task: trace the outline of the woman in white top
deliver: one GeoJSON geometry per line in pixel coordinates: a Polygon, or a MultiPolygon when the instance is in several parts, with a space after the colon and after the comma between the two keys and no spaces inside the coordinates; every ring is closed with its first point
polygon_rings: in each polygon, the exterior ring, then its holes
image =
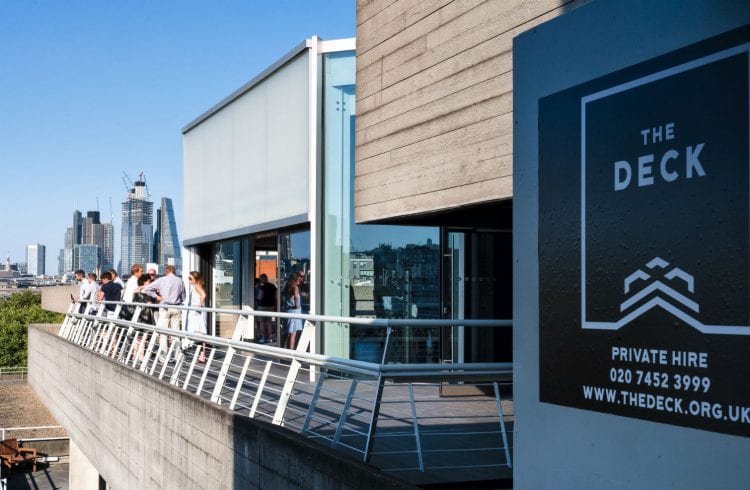
{"type": "MultiPolygon", "coordinates": [[[[287,313],[301,313],[301,304],[299,286],[304,278],[304,274],[300,272],[293,274],[288,278],[283,292],[284,308],[287,313]]],[[[288,340],[287,344],[289,349],[295,349],[297,337],[297,332],[303,331],[303,323],[302,319],[296,318],[289,318],[287,324],[288,340]]]]}
{"type": "MultiPolygon", "coordinates": [[[[204,283],[200,274],[198,271],[191,271],[188,278],[189,284],[189,289],[186,302],[187,306],[194,306],[201,307],[205,306],[206,294],[204,283]]],[[[186,314],[185,330],[189,333],[207,334],[206,319],[206,312],[191,310],[186,314]]],[[[205,344],[204,342],[197,362],[205,363],[205,344]]]]}

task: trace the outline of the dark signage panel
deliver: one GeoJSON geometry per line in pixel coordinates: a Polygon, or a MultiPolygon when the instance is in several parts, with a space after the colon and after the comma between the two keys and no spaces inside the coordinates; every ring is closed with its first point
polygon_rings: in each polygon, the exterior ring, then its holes
{"type": "Polygon", "coordinates": [[[540,401],[730,434],[750,436],[750,104],[748,76],[750,65],[750,27],[745,27],[541,99],[539,117],[540,401]]]}

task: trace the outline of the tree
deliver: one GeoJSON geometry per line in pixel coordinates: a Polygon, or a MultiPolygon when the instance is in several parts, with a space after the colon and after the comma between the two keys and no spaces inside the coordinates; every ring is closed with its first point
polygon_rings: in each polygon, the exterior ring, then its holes
{"type": "Polygon", "coordinates": [[[7,367],[26,366],[27,360],[27,353],[28,325],[36,323],[62,323],[63,315],[41,309],[41,295],[32,291],[22,291],[5,298],[0,299],[0,367],[7,367]]]}

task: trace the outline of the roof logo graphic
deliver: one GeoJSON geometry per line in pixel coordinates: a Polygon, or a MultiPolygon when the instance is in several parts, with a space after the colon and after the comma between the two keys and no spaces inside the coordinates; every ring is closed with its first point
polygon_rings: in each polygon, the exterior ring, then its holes
{"type": "Polygon", "coordinates": [[[598,322],[584,321],[583,329],[618,330],[655,307],[659,307],[701,332],[715,334],[750,335],[750,326],[706,325],[696,318],[700,311],[700,305],[690,297],[695,293],[695,281],[693,276],[680,268],[671,266],[668,262],[658,256],[645,263],[645,267],[637,270],[623,280],[623,293],[630,296],[621,303],[619,309],[623,316],[616,322],[598,322]]]}

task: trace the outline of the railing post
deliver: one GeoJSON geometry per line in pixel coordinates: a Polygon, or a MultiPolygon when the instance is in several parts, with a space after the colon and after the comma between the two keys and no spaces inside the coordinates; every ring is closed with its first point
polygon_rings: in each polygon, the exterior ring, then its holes
{"type": "Polygon", "coordinates": [[[262,376],[257,389],[249,415],[250,418],[254,418],[261,399],[270,370],[271,369],[272,361],[268,360],[266,363],[262,376]]]}
{"type": "MultiPolygon", "coordinates": [[[[223,362],[213,391],[211,397],[211,401],[215,403],[220,403],[221,390],[222,390],[234,356],[236,349],[230,346],[227,350],[225,358],[223,362]]],[[[250,318],[254,318],[251,316],[246,317],[244,314],[239,316],[233,333],[232,340],[236,341],[240,341],[243,335],[246,323],[243,318],[247,319],[247,323],[251,322],[250,318]]]]}
{"type": "Polygon", "coordinates": [[[495,396],[498,409],[498,413],[501,430],[502,442],[505,456],[508,467],[512,468],[511,458],[509,449],[505,423],[501,402],[502,400],[498,382],[493,382],[495,396]]]}
{"type": "Polygon", "coordinates": [[[73,319],[72,314],[77,305],[76,301],[72,301],[68,308],[67,312],[62,325],[58,334],[60,337],[67,338],[68,331],[70,328],[71,323],[73,319]]]}
{"type": "Polygon", "coordinates": [[[381,373],[378,377],[378,384],[376,388],[376,392],[373,400],[373,404],[371,412],[370,422],[368,426],[368,431],[366,444],[364,452],[364,461],[369,462],[371,458],[372,448],[374,441],[382,398],[385,380],[381,373]]]}
{"type": "Polygon", "coordinates": [[[331,446],[334,447],[338,444],[339,440],[349,414],[351,403],[357,388],[358,382],[357,378],[354,378],[351,383],[347,398],[344,405],[339,421],[337,428],[332,441],[331,446]]]}
{"type": "Polygon", "coordinates": [[[236,385],[234,394],[230,403],[229,409],[233,411],[237,401],[247,373],[251,359],[251,356],[246,356],[241,372],[236,385]]]}
{"type": "MultiPolygon", "coordinates": [[[[272,423],[276,425],[283,425],[283,420],[288,403],[292,393],[301,364],[297,359],[293,359],[290,366],[285,382],[284,386],[280,395],[276,411],[275,411],[272,423]]],[[[311,343],[312,338],[314,334],[315,329],[313,324],[306,320],[305,322],[296,351],[301,352],[306,352],[311,343]]]]}
{"type": "Polygon", "coordinates": [[[381,360],[381,365],[386,364],[387,358],[392,340],[392,328],[389,323],[387,327],[387,331],[386,338],[384,345],[383,354],[381,360]]]}
{"type": "Polygon", "coordinates": [[[413,429],[417,451],[420,471],[424,471],[424,464],[418,422],[415,399],[413,389],[413,384],[409,382],[408,386],[409,396],[409,400],[411,408],[412,416],[413,429]]]}
{"type": "Polygon", "coordinates": [[[308,410],[303,426],[301,433],[303,434],[307,432],[314,413],[315,408],[326,377],[326,373],[321,372],[312,398],[308,410]]]}

